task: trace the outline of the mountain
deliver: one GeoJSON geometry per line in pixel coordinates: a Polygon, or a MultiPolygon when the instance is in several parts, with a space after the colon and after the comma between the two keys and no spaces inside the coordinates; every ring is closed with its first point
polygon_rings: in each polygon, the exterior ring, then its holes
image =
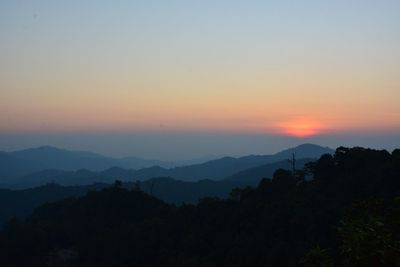
{"type": "Polygon", "coordinates": [[[226,155],[213,155],[209,154],[211,155],[206,155],[201,157],[187,160],[183,160],[177,161],[175,162],[177,166],[178,167],[190,165],[200,164],[213,160],[219,159],[228,156],[226,155]]]}
{"type": "Polygon", "coordinates": [[[0,179],[1,183],[5,183],[10,182],[12,178],[29,174],[31,172],[38,170],[36,165],[34,163],[24,159],[18,158],[13,155],[10,153],[4,152],[0,152],[0,179]]]}
{"type": "Polygon", "coordinates": [[[41,146],[43,147],[27,149],[13,152],[0,152],[0,181],[3,183],[11,182],[17,177],[24,176],[34,172],[42,171],[47,169],[67,171],[75,171],[81,169],[85,169],[93,171],[101,171],[115,166],[123,168],[134,169],[139,169],[152,166],[173,167],[174,163],[155,160],[148,160],[135,157],[115,158],[106,157],[95,153],[83,151],[71,151],[48,146],[41,146]]]}
{"type": "MultiPolygon", "coordinates": [[[[75,152],[62,150],[50,147],[42,147],[38,149],[30,149],[17,152],[0,154],[0,160],[2,155],[5,155],[5,160],[0,161],[0,167],[7,163],[4,170],[0,168],[0,176],[3,187],[23,188],[42,185],[49,182],[55,182],[64,185],[77,185],[90,184],[94,182],[101,182],[110,183],[117,179],[126,181],[145,180],[157,177],[173,177],[176,179],[184,181],[197,181],[206,179],[213,180],[221,180],[234,175],[239,172],[264,165],[281,161],[279,165],[267,167],[268,171],[267,174],[271,174],[278,166],[288,168],[289,166],[287,160],[291,157],[292,153],[296,153],[296,159],[315,159],[324,154],[333,154],[332,149],[310,144],[305,144],[271,155],[251,155],[239,158],[225,157],[200,164],[196,164],[187,166],[170,168],[169,169],[158,166],[147,167],[136,170],[119,167],[112,167],[102,171],[98,171],[95,167],[118,166],[123,165],[119,161],[89,152],[75,152]],[[32,163],[36,161],[36,165],[32,163]]],[[[148,161],[148,164],[156,162],[148,161]]]]}
{"type": "Polygon", "coordinates": [[[290,148],[277,153],[272,156],[276,158],[277,159],[286,159],[291,158],[293,153],[295,153],[297,158],[319,158],[321,155],[326,154],[332,154],[336,151],[328,147],[323,147],[318,145],[306,143],[307,144],[302,144],[293,148],[290,148]]]}
{"type": "MultiPolygon", "coordinates": [[[[250,185],[255,186],[264,178],[272,177],[275,171],[279,169],[285,169],[290,170],[290,165],[287,160],[283,160],[285,161],[280,161],[263,165],[257,167],[246,169],[224,179],[224,181],[230,181],[236,184],[241,185],[250,185]]],[[[310,158],[303,158],[305,159],[300,159],[296,161],[296,169],[301,170],[305,164],[309,162],[315,160],[310,158]]]]}
{"type": "Polygon", "coordinates": [[[117,167],[113,167],[104,171],[98,172],[82,169],[75,171],[52,170],[52,169],[35,172],[25,176],[21,177],[15,178],[12,183],[7,184],[6,188],[21,189],[40,186],[49,183],[55,183],[66,186],[89,185],[93,183],[111,183],[117,180],[132,181],[134,176],[135,170],[128,170],[117,167]]]}
{"type": "MultiPolygon", "coordinates": [[[[139,170],[134,173],[136,179],[144,179],[161,176],[166,177],[173,177],[177,179],[188,181],[195,181],[205,179],[220,180],[233,175],[241,171],[267,164],[281,161],[285,161],[288,166],[287,160],[291,158],[293,153],[295,153],[297,159],[316,159],[325,154],[333,154],[335,151],[327,147],[323,147],[312,144],[304,144],[293,148],[287,149],[272,155],[251,155],[237,158],[231,157],[226,157],[219,159],[206,162],[205,163],[167,169],[159,168],[148,168],[139,170]]],[[[284,167],[284,164],[279,165],[284,167]]]]}
{"type": "Polygon", "coordinates": [[[114,160],[95,153],[80,151],[71,151],[57,148],[49,146],[43,146],[41,147],[22,150],[20,151],[10,152],[11,155],[18,159],[20,159],[34,163],[37,167],[38,170],[48,169],[71,170],[75,170],[83,168],[94,170],[102,170],[105,166],[109,166],[115,164],[114,160]]]}
{"type": "MultiPolygon", "coordinates": [[[[112,183],[116,180],[129,181],[133,182],[138,180],[143,182],[143,184],[147,184],[151,181],[157,181],[158,187],[162,186],[169,186],[164,180],[168,178],[157,178],[160,177],[173,177],[176,182],[184,183],[195,182],[203,183],[208,180],[208,183],[222,181],[235,184],[236,186],[257,185],[260,180],[265,177],[271,177],[274,172],[280,168],[289,170],[291,167],[287,160],[283,160],[258,166],[240,171],[228,176],[220,176],[217,180],[205,179],[189,180],[192,175],[190,175],[191,171],[207,172],[212,170],[207,169],[201,170],[201,166],[189,166],[185,168],[177,168],[169,170],[159,167],[154,167],[137,170],[128,170],[117,167],[115,167],[99,172],[95,172],[83,169],[76,171],[46,170],[33,173],[16,179],[8,187],[16,189],[21,189],[39,186],[49,183],[55,183],[66,186],[89,185],[93,183],[112,183]],[[185,178],[177,178],[178,174],[183,175],[183,171],[187,172],[185,178]],[[161,183],[159,179],[164,179],[161,183]]],[[[300,169],[308,162],[312,160],[307,158],[297,160],[297,168],[300,169]]],[[[230,166],[227,164],[218,166],[218,167],[225,166],[230,166]]],[[[160,199],[165,199],[160,194],[160,199]]],[[[231,169],[239,169],[237,166],[231,169]]],[[[179,191],[182,187],[177,187],[179,191]]],[[[237,165],[240,167],[243,165],[237,165]]]]}

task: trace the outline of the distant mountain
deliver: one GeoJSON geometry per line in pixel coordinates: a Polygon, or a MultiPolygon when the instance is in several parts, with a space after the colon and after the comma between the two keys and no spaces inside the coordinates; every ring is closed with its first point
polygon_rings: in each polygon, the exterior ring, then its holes
{"type": "MultiPolygon", "coordinates": [[[[271,174],[278,167],[289,166],[287,160],[291,157],[292,153],[296,153],[296,159],[315,159],[323,154],[334,153],[332,149],[310,144],[306,144],[271,155],[252,155],[238,158],[228,157],[209,161],[205,163],[167,169],[159,166],[154,166],[135,170],[120,166],[128,163],[122,163],[118,160],[109,158],[89,152],[77,152],[57,149],[50,147],[44,147],[8,153],[0,153],[0,165],[5,167],[0,169],[0,180],[4,187],[23,188],[42,185],[49,182],[55,182],[64,185],[77,185],[90,184],[94,182],[102,182],[109,183],[117,179],[126,181],[145,180],[157,177],[172,177],[184,181],[197,181],[206,179],[213,180],[222,180],[245,170],[281,161],[277,166],[271,165],[265,175],[271,174]],[[105,171],[99,171],[100,166],[107,167],[105,171]]],[[[150,165],[156,161],[146,161],[150,165]]]]}
{"type": "Polygon", "coordinates": [[[205,179],[220,180],[233,175],[241,171],[267,164],[281,161],[285,161],[288,166],[287,160],[291,158],[292,154],[295,153],[297,159],[316,159],[325,154],[333,154],[334,150],[329,148],[311,144],[305,144],[288,149],[272,155],[252,155],[236,158],[230,157],[226,157],[219,159],[206,162],[205,163],[167,169],[159,168],[148,168],[139,170],[134,173],[135,179],[144,179],[161,176],[166,177],[174,177],[174,178],[186,181],[195,181],[205,179]]]}
{"type": "Polygon", "coordinates": [[[175,162],[177,166],[176,167],[186,166],[191,165],[200,164],[213,160],[219,159],[228,156],[226,155],[205,155],[205,156],[197,158],[187,160],[183,160],[177,161],[175,162]]]}
{"type": "Polygon", "coordinates": [[[155,160],[147,160],[134,157],[116,158],[107,157],[94,153],[82,151],[72,151],[56,148],[49,146],[43,146],[41,147],[12,152],[0,152],[0,181],[4,183],[12,181],[17,177],[20,177],[31,173],[49,169],[67,171],[75,171],[81,169],[87,169],[93,171],[101,171],[115,166],[123,168],[134,169],[139,169],[154,166],[171,167],[175,165],[170,162],[166,162],[155,160]]]}
{"type": "Polygon", "coordinates": [[[273,155],[273,157],[277,158],[278,159],[286,159],[291,158],[292,154],[294,153],[296,154],[296,158],[300,159],[301,158],[319,158],[321,155],[326,154],[332,154],[336,151],[335,150],[328,147],[323,147],[318,145],[306,143],[295,147],[284,150],[273,155]]]}
{"type": "Polygon", "coordinates": [[[118,167],[114,167],[100,172],[91,171],[83,169],[75,171],[50,170],[46,170],[35,172],[25,176],[16,178],[6,186],[8,188],[21,189],[40,186],[49,183],[56,183],[64,186],[68,186],[89,185],[93,183],[111,183],[117,180],[132,181],[134,176],[135,170],[126,170],[118,167]]]}
{"type": "Polygon", "coordinates": [[[29,174],[30,172],[37,171],[37,167],[34,162],[31,162],[27,160],[15,157],[12,153],[2,152],[0,152],[0,182],[3,184],[12,181],[13,178],[29,174]]]}
{"type": "MultiPolygon", "coordinates": [[[[114,163],[113,167],[118,167],[132,169],[138,169],[150,167],[154,166],[158,166],[166,168],[169,168],[177,166],[178,164],[174,162],[165,161],[149,159],[144,159],[136,157],[126,157],[122,158],[115,159],[113,160],[117,162],[117,164],[114,163]]],[[[104,167],[103,170],[105,169],[104,167]]]]}

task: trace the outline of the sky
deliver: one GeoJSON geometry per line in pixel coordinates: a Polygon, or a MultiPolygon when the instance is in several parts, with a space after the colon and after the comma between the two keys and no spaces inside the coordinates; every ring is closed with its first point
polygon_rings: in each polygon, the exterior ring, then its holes
{"type": "Polygon", "coordinates": [[[178,0],[107,1],[71,0],[49,1],[39,0],[1,0],[0,5],[0,150],[11,150],[40,145],[52,145],[78,149],[86,149],[112,155],[131,155],[163,159],[178,159],[198,157],[207,154],[229,154],[266,153],[297,144],[309,142],[332,146],[355,145],[392,149],[400,145],[400,9],[400,0],[261,1],[209,0],[196,1],[178,0]]]}

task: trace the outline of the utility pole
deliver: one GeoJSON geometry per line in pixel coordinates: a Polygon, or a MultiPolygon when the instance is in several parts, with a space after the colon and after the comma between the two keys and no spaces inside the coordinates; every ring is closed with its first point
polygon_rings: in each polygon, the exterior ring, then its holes
{"type": "Polygon", "coordinates": [[[134,189],[137,191],[141,191],[141,184],[140,180],[136,180],[136,182],[134,184],[134,189]]]}
{"type": "Polygon", "coordinates": [[[151,181],[150,186],[150,195],[153,195],[153,190],[155,185],[155,181],[153,181],[155,180],[151,181]]]}
{"type": "Polygon", "coordinates": [[[296,173],[296,153],[294,153],[296,152],[292,153],[292,158],[288,160],[292,167],[292,176],[295,177],[296,173]]]}

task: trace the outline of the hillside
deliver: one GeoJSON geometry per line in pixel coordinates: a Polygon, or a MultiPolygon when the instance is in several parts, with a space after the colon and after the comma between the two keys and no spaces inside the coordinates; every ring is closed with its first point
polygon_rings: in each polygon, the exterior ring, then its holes
{"type": "Polygon", "coordinates": [[[283,170],[276,171],[272,179],[263,179],[256,188],[233,189],[229,199],[205,198],[196,205],[170,205],[136,188],[129,190],[122,188],[118,182],[113,187],[90,193],[83,197],[72,198],[41,206],[26,220],[11,220],[0,233],[0,265],[5,266],[42,266],[48,264],[52,266],[286,266],[357,266],[370,267],[377,266],[388,267],[399,266],[400,254],[400,201],[400,150],[390,152],[358,148],[349,149],[341,147],[337,149],[334,155],[324,155],[317,161],[307,164],[306,171],[312,174],[313,179],[306,181],[301,171],[296,174],[283,170]]]}
{"type": "MultiPolygon", "coordinates": [[[[77,197],[82,196],[91,191],[97,190],[112,186],[110,183],[97,183],[88,185],[72,186],[63,186],[51,183],[38,187],[20,190],[0,189],[0,228],[3,223],[14,217],[23,218],[31,214],[33,210],[43,204],[71,197],[77,197]]],[[[156,197],[168,203],[178,204],[187,203],[195,204],[201,199],[207,197],[217,197],[224,198],[228,197],[232,189],[242,186],[243,182],[227,181],[221,181],[203,180],[195,182],[186,182],[167,177],[160,177],[147,180],[140,183],[140,189],[148,194],[156,197]]],[[[131,189],[137,187],[136,183],[129,182],[122,185],[125,188],[131,189]]]]}

